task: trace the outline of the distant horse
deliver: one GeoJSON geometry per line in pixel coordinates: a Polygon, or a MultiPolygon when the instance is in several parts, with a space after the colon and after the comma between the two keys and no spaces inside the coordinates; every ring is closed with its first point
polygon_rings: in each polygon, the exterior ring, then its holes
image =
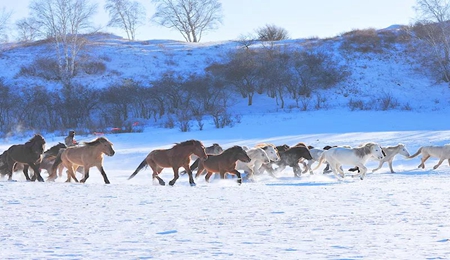
{"type": "Polygon", "coordinates": [[[31,139],[24,144],[13,145],[1,155],[0,164],[0,172],[1,176],[8,175],[8,180],[12,180],[12,174],[16,163],[21,163],[28,166],[32,168],[35,173],[33,179],[30,179],[28,172],[28,167],[24,167],[23,172],[25,176],[27,181],[36,180],[43,182],[44,180],[40,174],[39,165],[42,159],[42,154],[44,151],[46,142],[42,136],[36,133],[31,139]]]}
{"type": "Polygon", "coordinates": [[[345,175],[342,169],[342,164],[355,165],[359,168],[360,172],[360,179],[362,180],[365,176],[367,169],[364,165],[370,157],[381,161],[384,157],[382,149],[379,144],[375,143],[367,143],[359,147],[353,148],[339,147],[335,147],[323,152],[319,159],[319,163],[313,170],[318,169],[324,160],[328,162],[334,174],[338,177],[344,178],[345,175]]]}
{"type": "MultiPolygon", "coordinates": [[[[215,143],[214,144],[208,147],[205,147],[205,151],[207,155],[215,155],[219,154],[223,152],[223,149],[219,144],[215,143]]],[[[198,164],[194,163],[190,166],[190,170],[193,171],[198,168],[198,164]]],[[[190,160],[196,162],[198,158],[199,157],[193,154],[190,156],[190,160]]],[[[184,170],[180,172],[180,175],[182,175],[186,174],[186,170],[184,170]]]]}
{"type": "Polygon", "coordinates": [[[450,167],[450,144],[446,144],[442,146],[424,146],[420,147],[418,151],[414,154],[408,157],[409,158],[413,158],[419,155],[420,154],[422,155],[421,162],[421,164],[417,167],[420,168],[425,168],[424,162],[427,160],[431,157],[439,158],[439,162],[433,167],[433,169],[437,169],[443,162],[443,161],[447,159],[450,167]]]}
{"type": "Polygon", "coordinates": [[[213,173],[219,173],[221,178],[224,179],[226,173],[234,174],[238,177],[237,181],[240,185],[242,182],[241,175],[239,171],[236,170],[236,164],[238,160],[247,163],[251,161],[251,160],[246,151],[240,146],[234,146],[227,149],[219,155],[211,155],[204,159],[198,159],[198,170],[196,174],[197,179],[205,170],[207,173],[205,179],[208,183],[210,178],[213,173]]]}
{"type": "Polygon", "coordinates": [[[248,179],[254,179],[254,173],[258,174],[260,167],[265,163],[270,163],[270,159],[264,149],[257,147],[246,150],[246,152],[248,156],[251,160],[249,162],[245,162],[238,160],[236,163],[236,170],[243,170],[248,173],[247,178],[248,179]]]}
{"type": "Polygon", "coordinates": [[[276,170],[277,174],[278,173],[282,171],[288,166],[292,167],[294,172],[295,177],[300,177],[302,172],[299,165],[301,159],[311,160],[312,158],[311,154],[307,146],[302,144],[298,144],[284,151],[279,151],[280,157],[280,161],[274,163],[274,164],[279,166],[276,170]]]}
{"type": "Polygon", "coordinates": [[[404,157],[409,158],[410,155],[406,148],[404,144],[399,143],[398,145],[394,146],[382,147],[385,157],[381,160],[379,162],[379,166],[371,171],[374,172],[380,169],[385,162],[388,162],[390,169],[391,173],[395,173],[393,169],[392,163],[394,158],[397,154],[403,155],[404,157]]]}
{"type": "Polygon", "coordinates": [[[104,170],[103,165],[103,155],[112,156],[115,154],[112,143],[104,137],[100,137],[90,142],[86,142],[82,145],[69,147],[62,151],[56,158],[51,170],[51,173],[48,179],[51,180],[55,180],[57,176],[56,172],[60,164],[67,168],[68,180],[69,182],[72,177],[77,183],[78,181],[74,172],[81,166],[84,168],[84,177],[79,182],[84,183],[89,177],[89,169],[92,167],[97,167],[103,178],[106,185],[110,183],[104,170]]]}
{"type": "Polygon", "coordinates": [[[205,151],[204,145],[199,140],[190,140],[175,144],[171,149],[157,149],[150,152],[128,179],[128,180],[132,178],[143,168],[148,165],[153,169],[153,179],[157,179],[160,185],[165,185],[165,182],[158,176],[164,168],[172,168],[174,173],[174,178],[169,183],[169,185],[173,186],[179,177],[179,168],[182,167],[186,170],[189,176],[189,182],[191,186],[196,186],[192,174],[192,172],[189,167],[190,157],[193,154],[199,157],[199,159],[205,159],[208,157],[205,151]]]}

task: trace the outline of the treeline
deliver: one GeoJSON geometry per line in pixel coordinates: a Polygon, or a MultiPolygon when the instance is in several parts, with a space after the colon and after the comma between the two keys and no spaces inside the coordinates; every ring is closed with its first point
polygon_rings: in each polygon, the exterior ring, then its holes
{"type": "MultiPolygon", "coordinates": [[[[31,129],[50,132],[67,129],[79,129],[79,131],[103,131],[109,127],[117,127],[125,131],[133,131],[133,124],[140,121],[152,120],[166,127],[177,127],[182,131],[190,131],[194,126],[201,130],[206,118],[212,120],[218,129],[239,122],[241,116],[230,109],[233,105],[233,97],[239,95],[247,99],[248,105],[252,105],[254,94],[265,94],[274,99],[274,105],[284,109],[286,99],[294,99],[301,108],[301,99],[309,99],[314,90],[330,88],[346,78],[348,74],[346,69],[329,54],[310,50],[291,50],[286,47],[282,49],[273,47],[252,49],[246,48],[228,53],[226,59],[219,63],[213,63],[205,69],[204,73],[182,76],[169,72],[150,82],[137,82],[129,78],[103,89],[99,89],[69,82],[63,83],[61,87],[54,89],[49,89],[43,86],[25,87],[19,90],[7,85],[5,81],[0,81],[0,130],[3,135],[20,127],[24,129],[31,129]]],[[[28,65],[27,70],[40,71],[43,68],[32,68],[28,65]]],[[[41,59],[39,63],[33,63],[33,67],[43,63],[41,59]]]]}

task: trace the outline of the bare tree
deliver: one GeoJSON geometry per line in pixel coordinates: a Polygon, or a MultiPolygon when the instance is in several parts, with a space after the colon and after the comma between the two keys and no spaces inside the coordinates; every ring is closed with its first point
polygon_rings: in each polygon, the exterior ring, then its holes
{"type": "Polygon", "coordinates": [[[151,19],[160,25],[168,28],[177,30],[180,32],[187,42],[200,42],[203,33],[208,32],[206,31],[217,29],[218,24],[222,23],[222,5],[216,0],[151,0],[156,6],[156,12],[151,19]]]}
{"type": "Polygon", "coordinates": [[[417,0],[417,4],[415,7],[419,22],[415,27],[416,31],[416,36],[420,39],[426,42],[430,49],[434,62],[437,66],[438,72],[445,82],[450,82],[450,26],[449,22],[450,18],[450,1],[446,0],[417,0]]]}
{"type": "Polygon", "coordinates": [[[34,18],[24,18],[16,22],[17,40],[27,42],[33,41],[37,39],[37,38],[41,36],[39,25],[34,18]]]}
{"type": "Polygon", "coordinates": [[[6,41],[8,40],[8,36],[7,33],[9,21],[11,17],[12,13],[12,11],[7,11],[5,7],[4,6],[0,12],[0,41],[6,41]]]}
{"type": "Polygon", "coordinates": [[[107,0],[104,8],[109,14],[110,19],[107,26],[123,29],[126,33],[129,40],[135,40],[136,30],[139,26],[143,25],[146,15],[145,7],[137,1],[121,0],[107,0]]]}
{"type": "Polygon", "coordinates": [[[257,38],[261,41],[278,41],[288,39],[288,33],[286,29],[279,27],[275,25],[264,25],[266,26],[260,28],[256,30],[257,36],[257,38]]]}
{"type": "Polygon", "coordinates": [[[91,20],[97,9],[97,5],[89,3],[89,0],[33,0],[30,4],[31,17],[39,24],[41,29],[45,35],[53,40],[61,76],[63,80],[67,80],[75,75],[75,66],[78,54],[86,44],[87,40],[81,36],[82,33],[87,32],[91,29],[91,20]]]}

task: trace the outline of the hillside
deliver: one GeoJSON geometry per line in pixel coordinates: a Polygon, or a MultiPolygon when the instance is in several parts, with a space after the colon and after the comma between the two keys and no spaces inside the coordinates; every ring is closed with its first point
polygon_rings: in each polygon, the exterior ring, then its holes
{"type": "MultiPolygon", "coordinates": [[[[272,47],[292,49],[313,49],[326,53],[339,63],[347,68],[349,75],[346,79],[330,89],[315,90],[311,96],[302,100],[302,107],[298,107],[293,99],[287,97],[285,108],[281,110],[276,100],[264,94],[256,94],[253,106],[247,106],[246,99],[238,95],[234,96],[232,110],[241,115],[252,113],[262,113],[342,109],[347,110],[390,110],[423,112],[448,111],[450,96],[447,84],[437,82],[420,66],[421,52],[411,47],[412,43],[399,41],[381,47],[376,51],[357,51],[350,49],[343,50],[342,46],[346,39],[344,35],[330,39],[294,39],[272,43],[272,47]],[[393,107],[383,108],[383,103],[387,101],[393,103],[393,107]]],[[[130,79],[144,86],[151,86],[151,82],[168,72],[183,76],[194,74],[203,74],[205,68],[215,62],[219,63],[226,57],[227,53],[242,47],[241,43],[234,41],[198,43],[190,43],[167,40],[153,40],[132,42],[110,34],[98,34],[88,36],[89,42],[85,51],[80,56],[80,60],[104,64],[105,70],[91,75],[79,71],[73,81],[95,89],[103,89],[130,79]]],[[[29,44],[12,43],[1,45],[0,66],[3,81],[10,86],[23,87],[42,86],[52,89],[60,87],[60,82],[22,74],[21,69],[28,66],[28,71],[35,60],[54,56],[51,43],[45,42],[36,42],[29,44]]],[[[393,26],[387,29],[376,31],[377,35],[391,35],[401,33],[401,27],[393,26]]],[[[268,43],[255,43],[249,47],[255,49],[266,47],[268,43]]],[[[149,120],[148,125],[155,124],[149,120]]]]}

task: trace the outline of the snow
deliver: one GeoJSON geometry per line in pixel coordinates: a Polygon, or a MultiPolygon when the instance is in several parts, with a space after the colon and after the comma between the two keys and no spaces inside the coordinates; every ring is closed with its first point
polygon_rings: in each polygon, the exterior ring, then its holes
{"type": "MultiPolygon", "coordinates": [[[[352,79],[346,85],[323,92],[328,98],[328,108],[320,110],[276,109],[274,101],[263,96],[256,96],[254,106],[247,108],[245,100],[238,100],[232,109],[241,115],[241,122],[230,128],[216,129],[208,122],[202,132],[195,128],[185,134],[176,129],[164,129],[150,125],[141,133],[109,134],[104,136],[114,143],[115,155],[104,159],[104,168],[112,184],[106,186],[98,170],[92,169],[86,184],[64,183],[65,178],[58,178],[55,183],[27,183],[22,173],[15,173],[13,177],[17,182],[0,181],[0,217],[3,221],[0,229],[1,259],[284,259],[450,259],[450,190],[448,186],[450,167],[446,161],[436,170],[431,169],[438,161],[433,157],[425,163],[426,169],[418,169],[420,158],[406,159],[398,155],[393,162],[395,173],[391,173],[387,164],[374,174],[369,171],[379,164],[375,161],[368,161],[369,172],[364,180],[347,175],[343,181],[330,174],[321,174],[322,166],[314,175],[306,174],[297,179],[289,167],[275,178],[265,175],[256,176],[256,181],[237,185],[236,179],[214,180],[207,184],[202,177],[196,180],[197,186],[190,188],[186,174],[181,177],[174,186],[159,186],[152,181],[150,168],[146,168],[131,180],[126,180],[149,152],[158,148],[170,148],[174,143],[190,139],[199,139],[207,146],[217,142],[225,148],[235,145],[253,146],[261,142],[292,145],[301,142],[321,148],[326,145],[357,145],[371,140],[387,147],[403,142],[412,155],[422,145],[441,145],[449,143],[450,130],[448,118],[449,91],[445,85],[433,83],[431,79],[414,72],[414,68],[397,59],[377,60],[361,57],[354,60],[352,79]],[[348,99],[341,91],[351,88],[359,89],[359,98],[368,98],[379,95],[379,89],[391,90],[402,103],[409,102],[413,110],[363,111],[351,111],[346,106],[348,99]],[[363,64],[371,64],[372,69],[367,69],[363,64]]],[[[28,135],[20,134],[0,141],[0,151],[29,139],[28,135]]],[[[46,133],[47,148],[63,140],[64,136],[46,133]]],[[[219,50],[212,44],[193,46],[193,50],[206,53],[219,50]]],[[[171,47],[162,42],[160,48],[181,48],[186,52],[187,44],[174,42],[171,47]]],[[[160,176],[167,182],[173,178],[172,169],[165,169],[160,176]]],[[[142,73],[124,65],[123,74],[131,76],[142,73]]],[[[102,52],[120,55],[114,47],[103,47],[102,52]]],[[[196,59],[187,59],[175,68],[181,70],[196,59]]],[[[78,141],[94,140],[94,135],[76,136],[78,141]]],[[[11,67],[10,53],[4,53],[5,64],[11,67]]],[[[146,59],[137,54],[129,59],[139,57],[140,63],[146,59]]],[[[11,77],[10,82],[28,81],[11,77]]],[[[132,64],[127,59],[123,64],[132,64]]]]}

